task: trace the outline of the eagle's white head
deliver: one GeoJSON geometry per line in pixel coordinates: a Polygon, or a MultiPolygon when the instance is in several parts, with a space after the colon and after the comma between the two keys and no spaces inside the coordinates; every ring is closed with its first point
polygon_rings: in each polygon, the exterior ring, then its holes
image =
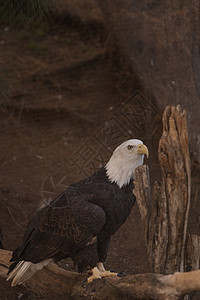
{"type": "Polygon", "coordinates": [[[113,182],[117,183],[120,188],[124,185],[129,184],[130,180],[134,178],[134,172],[137,167],[143,164],[144,157],[145,153],[148,158],[148,151],[147,147],[143,144],[143,142],[137,139],[131,139],[127,141],[126,141],[117,147],[114,151],[110,159],[106,165],[106,167],[105,165],[107,175],[110,181],[113,182]]]}

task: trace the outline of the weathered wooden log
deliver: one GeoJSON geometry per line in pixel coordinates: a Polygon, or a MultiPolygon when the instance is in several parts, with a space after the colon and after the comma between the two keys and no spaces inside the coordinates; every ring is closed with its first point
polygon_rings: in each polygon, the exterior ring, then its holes
{"type": "Polygon", "coordinates": [[[13,290],[22,295],[31,291],[33,292],[37,299],[60,299],[58,300],[67,299],[77,300],[80,299],[107,299],[111,300],[122,299],[122,300],[133,299],[177,300],[187,293],[190,293],[196,291],[200,291],[200,271],[195,271],[183,273],[175,273],[174,275],[148,274],[128,275],[122,278],[116,277],[112,277],[96,280],[91,284],[85,287],[82,287],[82,282],[89,274],[82,274],[80,275],[75,272],[65,270],[52,263],[52,264],[44,268],[36,274],[24,284],[20,287],[12,287],[5,280],[11,255],[11,251],[0,250],[0,276],[1,288],[5,288],[9,299],[9,291],[13,293],[13,290]]]}

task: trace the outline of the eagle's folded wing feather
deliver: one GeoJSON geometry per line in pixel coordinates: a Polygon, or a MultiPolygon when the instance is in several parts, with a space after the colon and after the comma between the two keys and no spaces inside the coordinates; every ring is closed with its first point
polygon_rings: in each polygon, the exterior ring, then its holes
{"type": "Polygon", "coordinates": [[[15,260],[21,260],[30,261],[34,263],[37,263],[51,257],[56,260],[61,259],[60,257],[66,257],[75,250],[77,251],[86,245],[103,227],[106,221],[106,217],[104,211],[98,206],[86,201],[75,200],[69,205],[59,207],[53,206],[49,206],[40,210],[34,218],[33,217],[27,227],[22,246],[20,247],[14,252],[12,261],[15,260]]]}

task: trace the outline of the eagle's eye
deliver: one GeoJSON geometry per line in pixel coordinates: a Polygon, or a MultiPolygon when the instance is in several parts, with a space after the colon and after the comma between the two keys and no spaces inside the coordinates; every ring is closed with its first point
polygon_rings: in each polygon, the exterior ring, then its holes
{"type": "Polygon", "coordinates": [[[129,150],[133,149],[133,145],[129,145],[127,146],[128,150],[129,150]]]}

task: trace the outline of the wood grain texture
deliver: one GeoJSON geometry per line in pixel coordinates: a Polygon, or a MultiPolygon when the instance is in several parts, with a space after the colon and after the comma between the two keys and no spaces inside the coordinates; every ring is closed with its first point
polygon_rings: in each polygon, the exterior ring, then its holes
{"type": "MultiPolygon", "coordinates": [[[[188,138],[186,116],[186,111],[181,109],[180,106],[174,107],[167,106],[163,115],[163,133],[159,143],[158,156],[160,163],[162,175],[162,183],[161,192],[162,198],[166,198],[166,213],[167,217],[166,224],[168,233],[167,236],[167,248],[166,259],[163,262],[163,258],[161,255],[160,260],[163,264],[163,271],[168,274],[177,271],[184,271],[184,253],[188,220],[191,192],[191,180],[190,159],[188,145],[188,138]]],[[[155,271],[160,271],[160,268],[156,268],[155,271]]]]}

